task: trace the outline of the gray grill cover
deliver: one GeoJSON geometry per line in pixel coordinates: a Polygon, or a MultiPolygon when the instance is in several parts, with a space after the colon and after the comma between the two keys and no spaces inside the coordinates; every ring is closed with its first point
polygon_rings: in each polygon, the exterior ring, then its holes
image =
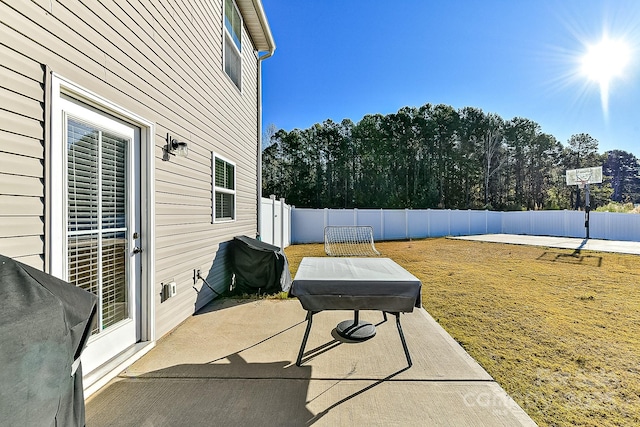
{"type": "Polygon", "coordinates": [[[307,257],[302,260],[292,285],[290,294],[298,297],[304,309],[311,311],[334,310],[378,310],[392,312],[412,312],[414,307],[421,307],[421,281],[389,258],[349,258],[307,257]]]}
{"type": "Polygon", "coordinates": [[[96,297],[90,293],[45,273],[4,256],[0,255],[0,424],[10,426],[83,426],[85,422],[85,412],[81,366],[73,372],[72,364],[79,358],[91,331],[91,323],[96,311],[96,297]]]}

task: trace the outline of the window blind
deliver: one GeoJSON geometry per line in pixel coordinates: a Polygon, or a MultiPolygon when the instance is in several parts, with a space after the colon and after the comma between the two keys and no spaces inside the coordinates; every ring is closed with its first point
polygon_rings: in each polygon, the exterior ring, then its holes
{"type": "Polygon", "coordinates": [[[68,221],[67,233],[69,276],[70,282],[97,295],[100,301],[97,320],[92,333],[96,333],[128,317],[126,256],[127,250],[126,228],[127,148],[128,140],[71,118],[67,122],[67,157],[68,199],[67,207],[68,221]]]}
{"type": "Polygon", "coordinates": [[[239,53],[234,47],[227,34],[225,38],[225,47],[224,51],[225,61],[225,73],[229,76],[236,86],[240,89],[241,85],[241,58],[239,53]]]}
{"type": "Polygon", "coordinates": [[[235,165],[224,160],[218,157],[214,157],[214,192],[215,220],[231,220],[235,219],[235,165]]]}
{"type": "Polygon", "coordinates": [[[226,162],[220,158],[216,158],[215,163],[216,186],[232,190],[235,188],[234,175],[234,165],[226,162]]]}
{"type": "Polygon", "coordinates": [[[216,192],[216,219],[234,219],[234,195],[227,193],[216,192]]]}
{"type": "Polygon", "coordinates": [[[233,0],[225,0],[225,27],[233,40],[233,42],[239,51],[241,51],[241,36],[242,22],[241,17],[237,9],[233,0]]]}
{"type": "Polygon", "coordinates": [[[224,41],[224,68],[226,73],[232,80],[239,90],[241,87],[241,57],[242,47],[241,38],[243,25],[241,16],[233,0],[225,0],[224,17],[225,34],[224,41]]]}

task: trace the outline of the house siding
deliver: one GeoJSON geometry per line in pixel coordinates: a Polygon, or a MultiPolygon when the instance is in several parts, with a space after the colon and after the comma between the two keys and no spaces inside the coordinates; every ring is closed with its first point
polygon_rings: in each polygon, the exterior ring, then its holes
{"type": "MultiPolygon", "coordinates": [[[[45,73],[42,65],[22,53],[23,43],[7,44],[17,40],[12,30],[4,25],[0,25],[0,114],[0,253],[40,269],[44,269],[44,256],[43,247],[44,225],[43,203],[44,197],[44,108],[44,81],[45,73]]],[[[5,19],[1,8],[0,15],[5,19]]]]}
{"type": "Polygon", "coordinates": [[[194,284],[193,271],[199,269],[211,285],[220,292],[230,283],[230,274],[226,267],[228,243],[235,235],[256,235],[258,112],[258,60],[245,27],[242,34],[242,90],[238,90],[223,69],[223,0],[166,1],[134,0],[126,2],[102,1],[0,1],[0,180],[0,252],[44,270],[47,248],[45,196],[47,188],[45,126],[47,69],[154,123],[155,191],[155,258],[152,262],[156,282],[150,285],[155,296],[155,337],[162,336],[211,299],[214,294],[200,281],[194,284]],[[212,192],[211,155],[212,151],[236,163],[236,221],[219,224],[212,223],[212,192]],[[167,133],[189,144],[189,157],[163,159],[167,133]],[[176,297],[161,302],[162,283],[177,282],[178,290],[176,297]]]}

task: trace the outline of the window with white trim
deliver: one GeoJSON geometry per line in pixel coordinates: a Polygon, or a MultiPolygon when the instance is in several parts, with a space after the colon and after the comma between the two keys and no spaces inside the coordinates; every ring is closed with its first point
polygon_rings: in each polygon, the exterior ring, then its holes
{"type": "Polygon", "coordinates": [[[213,222],[222,222],[235,220],[236,191],[235,184],[236,180],[235,169],[235,164],[219,156],[212,154],[213,199],[213,222]]]}
{"type": "Polygon", "coordinates": [[[240,90],[241,88],[241,38],[243,23],[242,18],[236,5],[234,0],[225,0],[224,15],[224,61],[224,68],[226,73],[240,90]]]}

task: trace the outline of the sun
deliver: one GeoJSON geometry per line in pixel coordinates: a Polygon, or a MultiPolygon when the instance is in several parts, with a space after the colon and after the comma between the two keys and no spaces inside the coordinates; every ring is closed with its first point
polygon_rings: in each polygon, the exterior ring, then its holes
{"type": "Polygon", "coordinates": [[[611,81],[613,78],[622,76],[631,56],[629,46],[622,40],[615,40],[604,37],[598,44],[588,46],[588,49],[582,60],[582,71],[591,79],[601,84],[611,81]]]}
{"type": "Polygon", "coordinates": [[[611,82],[617,78],[622,77],[631,58],[631,50],[626,42],[622,39],[612,39],[604,35],[602,40],[595,44],[587,46],[587,50],[581,61],[581,69],[584,75],[599,85],[603,112],[607,115],[608,107],[609,90],[611,82]]]}

